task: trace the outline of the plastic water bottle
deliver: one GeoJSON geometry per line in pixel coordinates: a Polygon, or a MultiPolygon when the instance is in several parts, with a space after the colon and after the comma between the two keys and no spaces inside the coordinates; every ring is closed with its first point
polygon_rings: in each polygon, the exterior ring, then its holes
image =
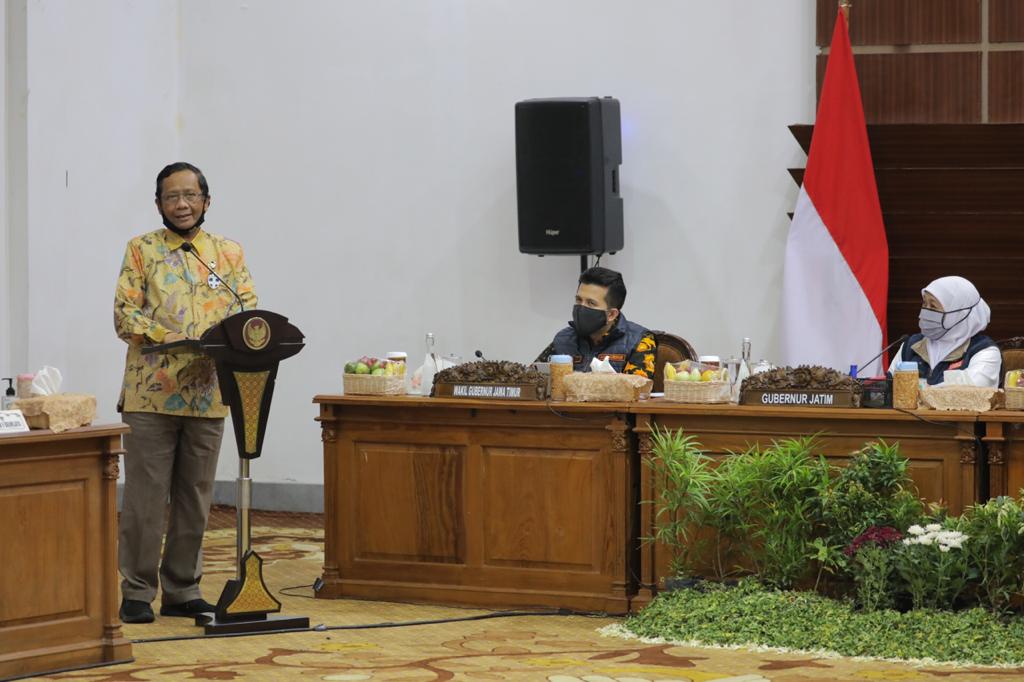
{"type": "Polygon", "coordinates": [[[434,351],[435,343],[435,338],[433,333],[427,333],[425,339],[426,354],[424,362],[422,366],[420,388],[422,396],[430,396],[433,385],[434,376],[437,371],[437,357],[434,351]]]}

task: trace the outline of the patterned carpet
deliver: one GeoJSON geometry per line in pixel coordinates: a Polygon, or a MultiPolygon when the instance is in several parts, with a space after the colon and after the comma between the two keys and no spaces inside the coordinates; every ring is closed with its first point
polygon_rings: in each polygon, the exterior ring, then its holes
{"type": "MultiPolygon", "coordinates": [[[[615,621],[607,618],[531,616],[373,629],[347,629],[238,637],[139,642],[133,645],[135,663],[52,675],[41,679],[106,681],[177,680],[359,680],[421,682],[445,681],[640,682],[707,682],[804,682],[810,680],[1024,680],[1024,669],[959,669],[941,666],[921,667],[882,662],[653,644],[602,636],[596,630],[615,621]]],[[[286,587],[310,585],[319,576],[323,559],[323,519],[316,515],[257,514],[254,518],[254,547],[264,558],[264,578],[288,615],[308,615],[312,625],[339,626],[459,618],[489,613],[472,609],[349,600],[315,600],[309,587],[279,592],[286,587]]],[[[230,509],[215,512],[204,543],[207,599],[214,601],[224,582],[234,571],[234,520],[230,509]]],[[[158,617],[154,624],[124,626],[125,635],[133,640],[200,635],[190,620],[158,617]]]]}

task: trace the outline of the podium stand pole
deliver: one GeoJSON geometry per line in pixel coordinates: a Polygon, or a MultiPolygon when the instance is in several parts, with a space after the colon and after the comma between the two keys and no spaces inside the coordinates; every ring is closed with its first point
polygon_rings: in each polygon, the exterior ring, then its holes
{"type": "Polygon", "coordinates": [[[187,339],[142,348],[143,353],[179,351],[203,353],[213,359],[223,402],[229,406],[240,460],[237,482],[237,578],[226,582],[213,614],[197,614],[196,624],[205,626],[206,634],[237,633],[285,629],[309,629],[309,618],[280,616],[281,604],[267,589],[262,576],[262,558],[251,549],[251,495],[250,460],[260,456],[279,362],[298,353],[304,346],[302,333],[283,316],[270,311],[250,310],[233,314],[205,331],[199,340],[187,339]]]}
{"type": "Polygon", "coordinates": [[[237,524],[236,541],[237,549],[236,576],[240,581],[243,577],[244,557],[251,547],[251,525],[250,521],[251,495],[250,460],[245,458],[239,458],[239,474],[237,480],[236,503],[237,524]]]}

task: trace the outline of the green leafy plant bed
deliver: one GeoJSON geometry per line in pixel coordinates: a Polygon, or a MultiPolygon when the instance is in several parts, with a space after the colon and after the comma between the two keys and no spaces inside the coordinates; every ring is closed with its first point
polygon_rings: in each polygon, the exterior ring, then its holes
{"type": "Polygon", "coordinates": [[[1024,665],[1024,618],[1002,619],[983,609],[977,608],[957,612],[917,609],[905,613],[883,609],[868,612],[856,609],[852,601],[831,599],[812,592],[783,591],[767,588],[751,580],[745,580],[732,589],[710,583],[702,590],[683,590],[660,595],[640,613],[626,620],[622,628],[627,633],[644,638],[657,638],[684,643],[778,648],[818,653],[827,652],[847,656],[978,665],[1024,665]]]}

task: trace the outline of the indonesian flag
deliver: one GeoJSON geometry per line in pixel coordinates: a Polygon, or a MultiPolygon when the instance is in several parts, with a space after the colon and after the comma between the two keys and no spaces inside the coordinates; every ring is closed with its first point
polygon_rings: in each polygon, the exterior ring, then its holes
{"type": "MultiPolygon", "coordinates": [[[[787,241],[782,304],[782,340],[783,362],[788,365],[810,364],[827,366],[844,371],[877,355],[885,344],[888,279],[888,248],[877,191],[858,82],[844,15],[838,12],[804,178],[787,241]]],[[[860,377],[882,374],[880,360],[860,369],[860,377]]]]}

